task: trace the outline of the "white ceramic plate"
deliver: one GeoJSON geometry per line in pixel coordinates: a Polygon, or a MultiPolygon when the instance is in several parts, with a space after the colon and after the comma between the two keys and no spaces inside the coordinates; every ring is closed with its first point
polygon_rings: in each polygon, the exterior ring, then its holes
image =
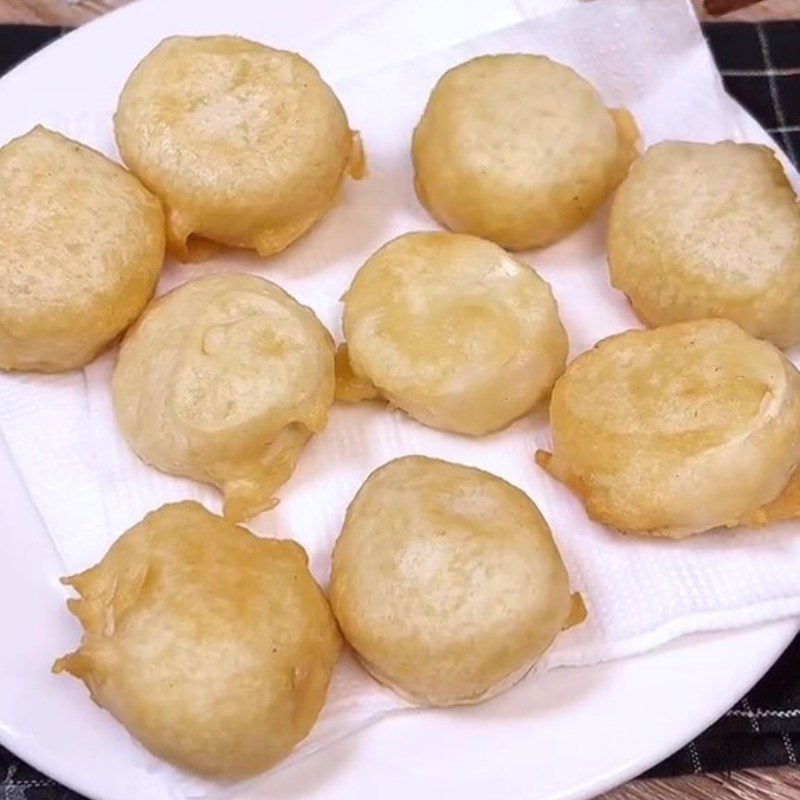
{"type": "MultiPolygon", "coordinates": [[[[352,798],[378,793],[386,800],[435,797],[547,800],[590,797],[631,777],[668,755],[720,715],[759,678],[796,633],[796,622],[787,622],[731,633],[691,637],[647,655],[589,668],[556,671],[543,676],[523,704],[514,692],[475,708],[396,715],[268,778],[264,794],[276,800],[352,798]]],[[[36,767],[96,800],[167,800],[160,778],[148,771],[138,748],[110,717],[87,701],[84,686],[49,675],[52,658],[71,649],[79,636],[78,626],[64,611],[64,595],[57,583],[60,568],[45,530],[0,441],[0,602],[4,638],[0,650],[0,741],[36,767]]],[[[293,0],[289,3],[250,0],[143,0],[84,28],[53,45],[0,82],[0,142],[21,133],[41,120],[65,132],[91,125],[103,126],[101,136],[110,132],[110,119],[93,117],[93,108],[113,108],[121,74],[127,73],[144,50],[168,34],[232,32],[302,50],[378,4],[381,0],[293,0]]],[[[484,28],[485,8],[480,0],[462,0],[448,31],[452,43],[484,28]]],[[[392,28],[394,48],[401,36],[409,36],[409,52],[424,46],[425,30],[412,27],[417,9],[440,5],[439,0],[408,0],[406,13],[395,14],[395,21],[413,20],[392,28]]],[[[519,18],[514,5],[498,1],[493,11],[498,28],[519,18]]]]}

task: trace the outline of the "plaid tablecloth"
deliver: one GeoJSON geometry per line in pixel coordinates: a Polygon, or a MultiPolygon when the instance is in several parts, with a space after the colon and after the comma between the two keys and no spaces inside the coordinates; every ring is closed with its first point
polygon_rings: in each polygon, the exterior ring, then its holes
{"type": "MultiPolygon", "coordinates": [[[[800,754],[800,640],[799,636],[764,679],[706,732],[648,773],[649,777],[782,765],[797,765],[800,754]]],[[[763,124],[796,165],[800,166],[800,22],[780,22],[757,24],[716,22],[705,26],[704,30],[728,90],[763,124]]],[[[0,747],[0,800],[81,800],[80,796],[42,775],[0,747]]],[[[63,32],[60,28],[17,26],[0,26],[0,74],[63,32]]]]}
{"type": "Polygon", "coordinates": [[[728,91],[767,129],[796,165],[800,165],[800,20],[757,24],[737,23],[710,23],[703,27],[728,91]]]}

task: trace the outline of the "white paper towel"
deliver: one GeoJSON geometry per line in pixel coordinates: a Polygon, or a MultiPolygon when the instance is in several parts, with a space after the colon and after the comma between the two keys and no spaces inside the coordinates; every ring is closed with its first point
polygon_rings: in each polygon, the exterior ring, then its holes
{"type": "MultiPolygon", "coordinates": [[[[275,281],[307,305],[339,336],[340,297],[363,261],[386,240],[409,230],[435,228],[413,196],[409,155],[410,135],[434,83],[446,69],[477,54],[513,51],[542,53],[571,65],[598,87],[608,104],[632,110],[648,145],[666,137],[710,141],[726,138],[771,142],[722,92],[715,68],[687,4],[660,0],[565,0],[558,12],[548,0],[523,0],[482,11],[479,3],[467,2],[456,32],[448,22],[462,6],[455,0],[408,3],[389,2],[352,21],[350,29],[319,42],[306,53],[334,84],[354,126],[362,131],[371,172],[365,181],[347,184],[342,201],[312,232],[282,255],[263,263],[251,255],[228,251],[204,266],[169,264],[159,288],[163,292],[201,273],[247,270],[275,281]],[[480,29],[494,32],[454,44],[462,34],[472,37],[480,29]],[[497,26],[536,15],[536,19],[496,30],[497,26]],[[415,29],[425,32],[408,44],[415,29]]],[[[637,540],[610,532],[588,520],[579,501],[533,466],[533,451],[549,442],[542,414],[517,422],[504,432],[476,440],[429,430],[399,413],[367,405],[334,407],[328,429],[309,444],[292,479],[280,492],[281,504],[249,525],[261,535],[296,537],[310,553],[312,571],[326,583],[330,553],[348,502],[371,469],[400,454],[422,453],[480,467],[514,482],[536,501],[553,529],[576,588],[583,592],[590,614],[587,623],[562,635],[542,662],[542,668],[591,663],[640,652],[689,632],[731,627],[800,614],[800,525],[787,523],[762,532],[724,531],[682,542],[637,540]]],[[[109,381],[115,354],[109,352],[80,376],[0,376],[0,425],[68,571],[81,569],[101,557],[113,538],[163,502],[193,497],[218,512],[221,500],[215,489],[158,473],[136,460],[118,433],[110,406],[109,381]]],[[[604,253],[605,214],[601,215],[562,243],[526,258],[553,286],[575,356],[608,334],[638,325],[623,297],[608,286],[604,253]]],[[[402,704],[345,658],[337,672],[328,705],[318,726],[292,758],[297,759],[402,704]]],[[[210,786],[164,770],[177,795],[208,794],[210,786]]]]}

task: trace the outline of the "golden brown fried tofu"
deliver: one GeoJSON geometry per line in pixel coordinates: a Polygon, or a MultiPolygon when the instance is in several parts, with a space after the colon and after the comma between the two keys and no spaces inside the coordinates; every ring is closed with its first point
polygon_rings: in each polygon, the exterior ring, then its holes
{"type": "Polygon", "coordinates": [[[749,523],[758,509],[773,502],[784,489],[800,458],[800,374],[774,345],[751,337],[735,324],[724,320],[704,320],[661,327],[650,331],[629,331],[604,340],[572,362],[553,388],[549,416],[553,432],[553,453],[537,453],[537,463],[579,495],[592,519],[626,532],[679,538],[718,527],[749,523]]]}
{"type": "Polygon", "coordinates": [[[159,201],[132,175],[100,153],[40,126],[0,148],[0,369],[57,372],[84,367],[120,335],[138,317],[154,290],[163,265],[165,248],[164,217],[159,201]]]}
{"type": "Polygon", "coordinates": [[[492,243],[472,236],[442,232],[417,232],[403,235],[383,246],[361,267],[344,299],[343,324],[347,346],[339,358],[337,397],[352,401],[379,395],[430,427],[474,435],[498,430],[529,411],[548,393],[567,360],[568,342],[550,286],[531,268],[492,243]]]}
{"type": "Polygon", "coordinates": [[[592,215],[624,177],[637,151],[639,134],[634,120],[626,110],[607,110],[594,87],[568,67],[541,56],[525,54],[502,54],[475,58],[451,69],[437,82],[413,137],[412,152],[415,171],[415,187],[420,201],[435,219],[452,231],[481,236],[513,251],[545,246],[569,234],[592,215]]]}
{"type": "Polygon", "coordinates": [[[347,117],[338,99],[313,66],[300,56],[234,36],[176,37],[165,39],[136,67],[122,91],[114,121],[117,144],[125,164],[163,201],[166,210],[169,247],[184,260],[207,256],[208,246],[195,237],[235,247],[252,248],[264,257],[281,251],[309,230],[334,204],[346,174],[359,178],[364,169],[360,138],[349,129],[347,117]]]}
{"type": "Polygon", "coordinates": [[[218,486],[225,495],[225,516],[239,522],[277,504],[274,493],[289,478],[307,441],[325,428],[335,388],[333,339],[311,310],[272,283],[251,275],[226,274],[196,279],[157,299],[147,310],[122,343],[113,378],[113,402],[120,428],[130,446],[143,460],[161,470],[218,486]]]}
{"type": "Polygon", "coordinates": [[[65,580],[80,596],[68,602],[85,631],[79,650],[56,661],[54,671],[67,671],[85,682],[95,702],[113,715],[149,750],[175,765],[211,777],[240,778],[265,770],[282,759],[308,734],[322,708],[333,668],[340,654],[340,637],[327,601],[308,570],[306,553],[295,541],[260,538],[212,514],[195,502],[167,504],[146,517],[115,542],[101,562],[91,569],[65,580]]]}
{"type": "Polygon", "coordinates": [[[725,142],[710,144],[683,142],[662,142],[650,148],[633,166],[613,200],[608,240],[608,255],[611,283],[629,297],[638,316],[649,326],[713,317],[731,319],[755,337],[766,339],[783,348],[800,342],[800,204],[774,152],[763,146],[725,142]]]}
{"type": "Polygon", "coordinates": [[[547,524],[534,504],[521,490],[481,470],[420,456],[409,456],[389,462],[370,475],[351,504],[334,551],[330,594],[332,607],[345,637],[370,673],[413,703],[442,706],[480,702],[508,688],[527,673],[563,628],[579,623],[586,615],[580,597],[570,594],[568,575],[547,524]]]}

